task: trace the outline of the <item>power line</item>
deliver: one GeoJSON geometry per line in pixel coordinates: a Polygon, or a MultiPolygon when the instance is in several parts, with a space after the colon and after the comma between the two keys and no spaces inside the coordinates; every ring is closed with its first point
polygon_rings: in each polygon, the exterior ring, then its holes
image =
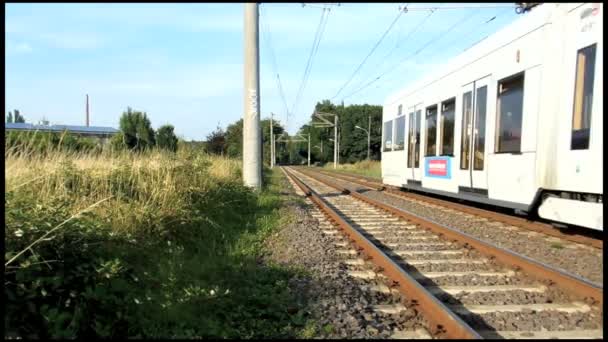
{"type": "Polygon", "coordinates": [[[300,87],[297,94],[296,99],[292,108],[292,113],[295,113],[295,109],[296,110],[307,83],[310,72],[312,69],[312,64],[315,56],[318,50],[319,45],[327,23],[327,19],[329,15],[330,8],[324,8],[321,18],[320,22],[319,22],[311,50],[300,87]]]}
{"type": "Polygon", "coordinates": [[[355,70],[348,80],[342,86],[338,91],[331,99],[333,99],[339,95],[345,87],[349,84],[365,63],[369,57],[370,57],[380,44],[393,27],[404,12],[403,10],[400,10],[398,14],[386,30],[367,55],[355,70]]]}
{"type": "MultiPolygon", "coordinates": [[[[267,24],[262,20],[263,34],[264,40],[265,40],[271,54],[271,59],[273,70],[276,76],[277,87],[285,109],[286,119],[286,123],[288,122],[289,112],[287,103],[286,99],[280,79],[280,74],[278,70],[278,66],[272,43],[270,31],[267,24]]],[[[260,17],[263,13],[262,8],[260,5],[260,17]]]]}
{"type": "MultiPolygon", "coordinates": [[[[477,25],[476,25],[468,32],[463,35],[459,35],[457,39],[454,40],[449,44],[441,46],[439,49],[434,50],[434,52],[441,51],[440,54],[448,50],[457,43],[464,41],[464,37],[469,37],[473,33],[480,32],[480,27],[489,23],[493,21],[498,17],[510,10],[512,8],[508,8],[507,10],[499,12],[495,14],[491,17],[487,19],[485,19],[477,25]]],[[[385,84],[391,84],[389,83],[395,79],[393,78],[389,78],[384,80],[389,82],[385,84]]],[[[434,54],[426,58],[431,60],[438,55],[434,54]]],[[[394,75],[399,76],[398,72],[394,75]]],[[[473,44],[474,46],[478,41],[473,44]]]]}
{"type": "Polygon", "coordinates": [[[361,91],[377,81],[389,72],[399,67],[406,61],[417,55],[422,51],[428,46],[434,42],[442,38],[443,36],[451,31],[459,24],[470,17],[470,15],[468,15],[453,25],[448,29],[441,34],[430,40],[424,45],[415,52],[399,62],[396,66],[388,69],[373,80],[354,92],[343,98],[347,98],[361,91]]]}
{"type": "MultiPolygon", "coordinates": [[[[387,54],[382,58],[381,62],[376,64],[372,70],[376,70],[381,66],[383,66],[386,62],[388,57],[396,50],[399,45],[400,44],[408,40],[412,35],[414,33],[423,26],[426,21],[427,21],[429,17],[433,15],[434,11],[432,11],[416,25],[414,27],[407,35],[402,41],[398,42],[398,44],[387,54]]],[[[365,81],[358,83],[357,89],[361,88],[360,87],[364,82],[365,81]]],[[[371,83],[369,77],[368,80],[368,84],[371,83]]],[[[372,81],[376,79],[375,77],[372,81]]]]}

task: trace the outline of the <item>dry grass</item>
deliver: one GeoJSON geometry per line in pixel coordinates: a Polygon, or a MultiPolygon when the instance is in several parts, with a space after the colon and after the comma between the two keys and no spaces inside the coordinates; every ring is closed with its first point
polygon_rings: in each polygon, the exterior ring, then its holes
{"type": "Polygon", "coordinates": [[[177,154],[157,150],[140,154],[135,154],[127,151],[96,154],[54,151],[44,154],[23,153],[10,150],[5,152],[5,171],[6,191],[34,195],[38,204],[45,204],[57,198],[69,198],[71,211],[77,212],[104,198],[113,197],[108,202],[96,209],[96,212],[111,218],[113,227],[120,230],[127,229],[145,215],[152,213],[159,216],[166,215],[177,215],[180,209],[187,204],[187,189],[196,189],[200,191],[213,186],[217,182],[237,180],[240,176],[240,163],[236,160],[223,157],[201,154],[186,150],[177,154]]]}
{"type": "MultiPolygon", "coordinates": [[[[344,164],[338,165],[337,171],[348,173],[352,173],[359,174],[370,177],[381,178],[381,162],[372,160],[364,160],[351,164],[344,164]]],[[[330,171],[334,171],[333,163],[328,163],[323,167],[330,171]]]]}

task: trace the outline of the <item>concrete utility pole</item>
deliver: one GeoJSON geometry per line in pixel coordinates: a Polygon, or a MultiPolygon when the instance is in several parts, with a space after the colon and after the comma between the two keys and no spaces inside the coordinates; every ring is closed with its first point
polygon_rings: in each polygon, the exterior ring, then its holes
{"type": "Polygon", "coordinates": [[[244,10],[244,106],[243,129],[243,177],[244,185],[251,187],[257,190],[261,189],[262,183],[261,132],[260,126],[259,79],[259,9],[257,3],[244,3],[244,10]]]}
{"type": "Polygon", "coordinates": [[[86,96],[86,126],[89,127],[89,97],[87,93],[86,96]]]}

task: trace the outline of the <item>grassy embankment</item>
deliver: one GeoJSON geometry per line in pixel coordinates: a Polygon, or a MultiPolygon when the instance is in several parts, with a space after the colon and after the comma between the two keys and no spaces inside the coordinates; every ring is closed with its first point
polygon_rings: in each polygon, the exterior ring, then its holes
{"type": "Polygon", "coordinates": [[[305,323],[301,309],[286,286],[288,279],[297,271],[258,262],[264,238],[293,218],[281,208],[279,170],[265,180],[268,185],[259,195],[241,185],[241,167],[238,161],[181,150],[177,154],[155,151],[137,155],[129,152],[93,154],[52,151],[42,154],[8,148],[5,153],[5,337],[69,338],[100,337],[167,337],[182,338],[201,337],[240,338],[297,336],[305,323]]]}
{"type": "Polygon", "coordinates": [[[359,174],[364,176],[373,177],[380,179],[381,177],[381,165],[380,161],[367,160],[363,160],[352,164],[340,164],[335,171],[332,163],[330,162],[325,164],[323,168],[328,171],[334,171],[350,174],[359,174]]]}

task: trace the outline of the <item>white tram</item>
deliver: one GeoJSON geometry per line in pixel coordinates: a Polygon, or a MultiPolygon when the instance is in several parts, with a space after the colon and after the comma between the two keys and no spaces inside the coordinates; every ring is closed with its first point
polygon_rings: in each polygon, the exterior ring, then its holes
{"type": "Polygon", "coordinates": [[[384,183],[409,189],[438,194],[515,209],[521,212],[536,213],[541,217],[556,222],[603,230],[602,204],[603,200],[603,6],[598,3],[554,3],[539,5],[505,28],[482,41],[414,84],[388,97],[383,107],[383,126],[382,177],[384,183]]]}

